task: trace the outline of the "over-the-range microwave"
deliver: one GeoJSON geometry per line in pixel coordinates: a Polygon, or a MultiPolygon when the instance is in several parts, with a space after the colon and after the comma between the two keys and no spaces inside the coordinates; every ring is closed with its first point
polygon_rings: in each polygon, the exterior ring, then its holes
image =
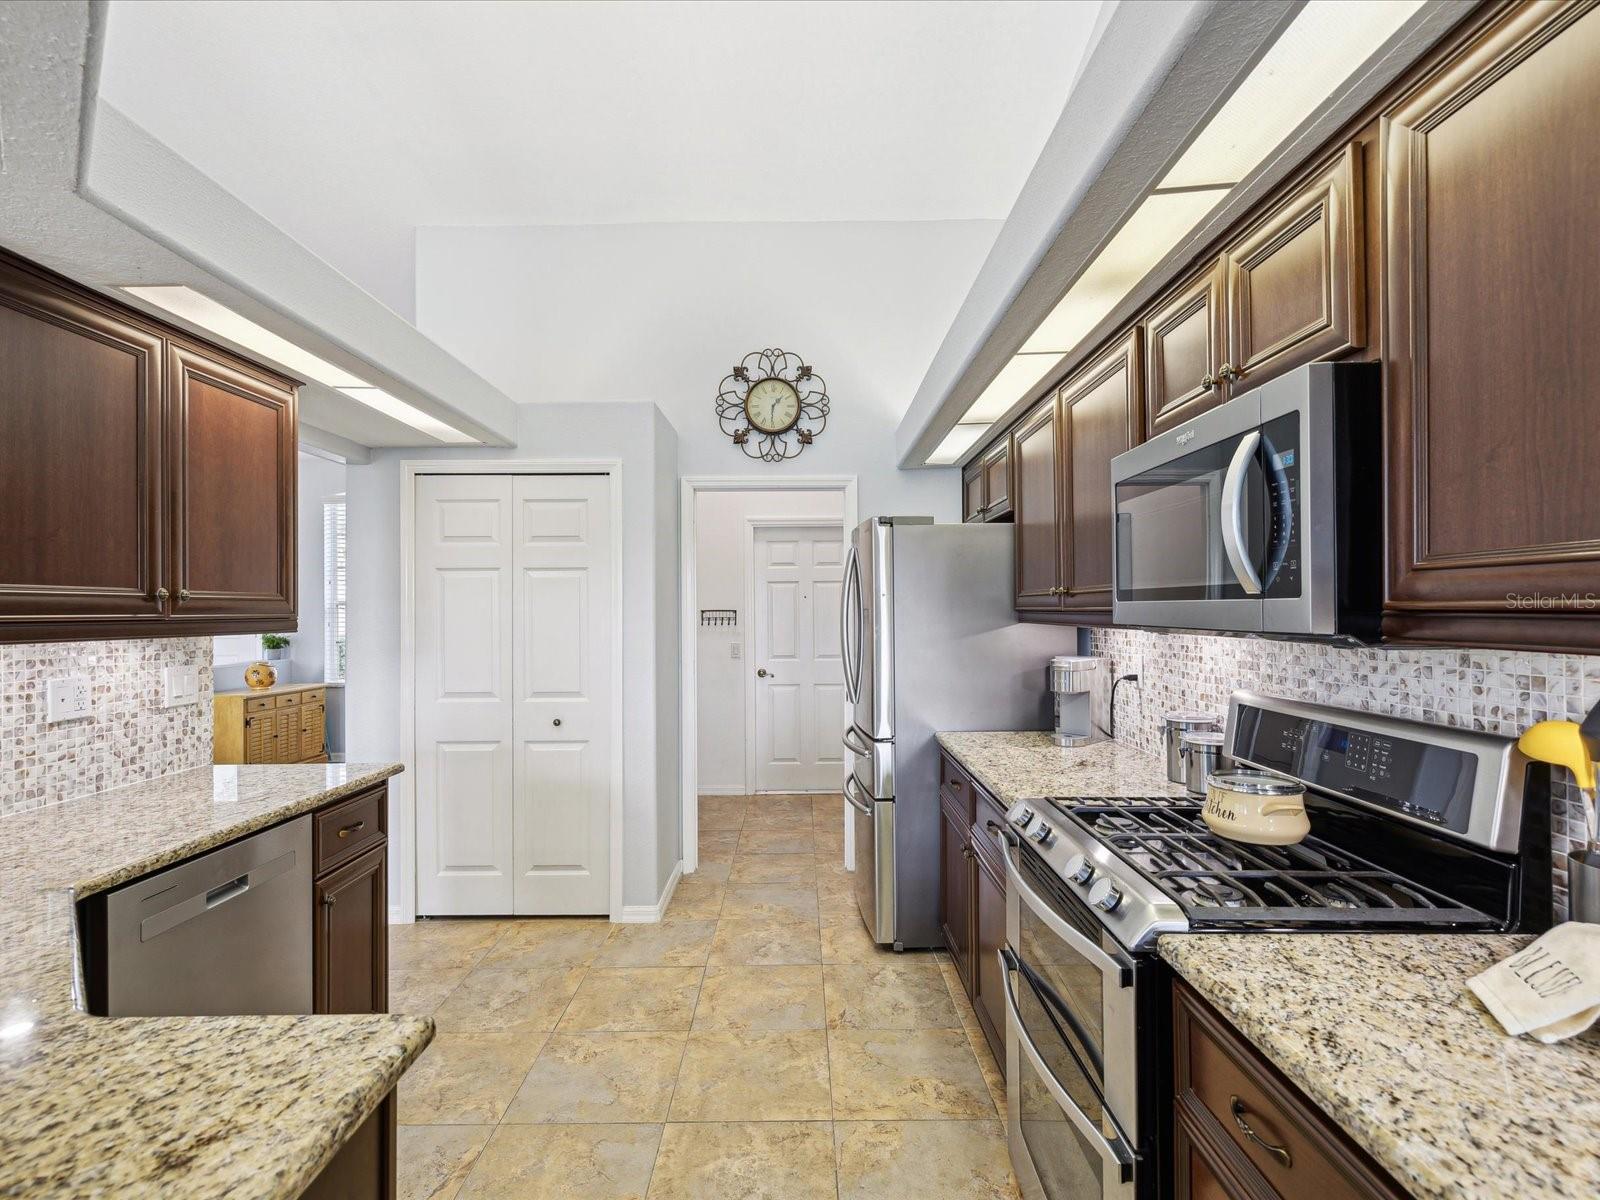
{"type": "Polygon", "coordinates": [[[1120,625],[1258,634],[1275,637],[1370,642],[1380,637],[1384,535],[1380,366],[1373,363],[1317,363],[1281,375],[1116,457],[1112,463],[1114,534],[1113,624],[1120,625]]]}

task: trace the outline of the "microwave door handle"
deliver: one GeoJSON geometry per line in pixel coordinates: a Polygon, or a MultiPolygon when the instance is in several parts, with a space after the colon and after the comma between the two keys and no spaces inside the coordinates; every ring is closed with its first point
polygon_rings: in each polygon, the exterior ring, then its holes
{"type": "Polygon", "coordinates": [[[1122,1184],[1133,1179],[1134,1157],[1120,1136],[1116,1141],[1109,1140],[1098,1125],[1068,1094],[1045,1063],[1031,1039],[1023,1022],[1012,983],[1013,962],[1006,947],[996,951],[1002,970],[1004,998],[1007,1011],[1008,1032],[1015,1034],[1018,1047],[1054,1100],[1082,1136],[1100,1155],[1108,1167],[1116,1171],[1122,1184]]]}
{"type": "Polygon", "coordinates": [[[1131,986],[1128,970],[1088,938],[1056,915],[1020,875],[1015,856],[1015,844],[1003,829],[996,836],[997,841],[1001,842],[1009,885],[1037,919],[1044,923],[1050,931],[1089,961],[1109,979],[1114,979],[1120,987],[1131,986]]]}
{"type": "Polygon", "coordinates": [[[1225,476],[1220,503],[1222,538],[1225,552],[1238,583],[1248,595],[1259,596],[1263,589],[1260,577],[1245,551],[1244,506],[1247,499],[1244,484],[1246,473],[1261,443],[1261,431],[1255,430],[1243,438],[1236,449],[1225,476]]]}

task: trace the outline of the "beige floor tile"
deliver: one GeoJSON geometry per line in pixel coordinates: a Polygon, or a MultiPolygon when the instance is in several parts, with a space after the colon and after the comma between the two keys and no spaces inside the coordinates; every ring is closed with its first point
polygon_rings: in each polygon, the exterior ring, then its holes
{"type": "Polygon", "coordinates": [[[503,1117],[504,1123],[664,1122],[688,1035],[680,1033],[599,1033],[552,1036],[546,1043],[503,1117]]]}
{"type": "Polygon", "coordinates": [[[750,919],[724,919],[719,922],[707,965],[799,965],[820,963],[821,957],[817,923],[813,920],[791,917],[750,919]]]}
{"type": "Polygon", "coordinates": [[[508,922],[498,919],[457,919],[451,920],[423,919],[411,923],[391,926],[389,930],[388,949],[389,966],[392,971],[444,971],[468,969],[477,964],[507,931],[508,922]]]}
{"type": "Polygon", "coordinates": [[[716,928],[716,919],[686,920],[649,924],[620,924],[613,927],[610,937],[593,962],[596,967],[699,966],[705,963],[716,928]]]}
{"type": "Polygon", "coordinates": [[[493,1031],[515,1025],[547,1031],[553,1030],[584,976],[584,968],[562,968],[536,969],[480,967],[467,974],[433,1014],[438,1029],[461,1032],[493,1031]]]}
{"type": "Polygon", "coordinates": [[[810,821],[812,817],[812,797],[805,795],[763,795],[750,798],[747,810],[747,819],[810,821]]]}
{"type": "Polygon", "coordinates": [[[588,966],[610,933],[610,924],[603,918],[527,918],[512,923],[499,941],[482,961],[482,966],[539,969],[588,966]]]}
{"type": "Polygon", "coordinates": [[[648,1195],[652,1200],[837,1200],[831,1129],[826,1122],[810,1123],[745,1123],[669,1124],[665,1128],[648,1195]]]}
{"type": "Polygon", "coordinates": [[[586,974],[557,1028],[564,1032],[642,1031],[686,1031],[690,1027],[703,972],[700,967],[660,968],[592,969],[586,974]]]}
{"type": "Polygon", "coordinates": [[[815,884],[820,901],[824,899],[831,900],[844,900],[854,903],[856,881],[853,873],[825,871],[818,871],[815,875],[815,884]]]}
{"type": "Polygon", "coordinates": [[[727,884],[697,873],[691,876],[680,879],[669,902],[667,910],[663,917],[664,921],[690,921],[713,920],[720,916],[727,884]]]}
{"type": "Polygon", "coordinates": [[[405,971],[391,970],[389,977],[389,1002],[388,1011],[392,1013],[424,1016],[432,1014],[468,973],[468,968],[446,969],[419,968],[405,971]]]}
{"type": "Polygon", "coordinates": [[[958,1029],[963,1028],[937,963],[930,959],[921,962],[908,956],[897,956],[894,960],[862,965],[830,965],[824,968],[827,1020],[830,1028],[882,1029],[958,1029]]]}
{"type": "Polygon", "coordinates": [[[408,1125],[453,1125],[497,1123],[513,1098],[548,1035],[519,1026],[496,1032],[440,1033],[400,1081],[398,1122],[408,1125]]]}
{"type": "Polygon", "coordinates": [[[453,1200],[495,1128],[491,1125],[459,1125],[455,1126],[403,1126],[398,1129],[397,1146],[397,1176],[399,1200],[453,1200]]]}
{"type": "Polygon", "coordinates": [[[699,858],[701,862],[732,861],[742,835],[740,831],[734,830],[725,831],[701,831],[699,835],[699,858]]]}
{"type": "Polygon", "coordinates": [[[745,854],[737,856],[731,868],[729,882],[736,884],[787,882],[813,883],[817,878],[815,859],[809,854],[745,854]]]}
{"type": "Polygon", "coordinates": [[[818,891],[818,909],[820,918],[825,921],[837,921],[852,918],[861,923],[859,904],[853,892],[841,893],[830,889],[826,893],[818,891]]]}
{"type": "Polygon", "coordinates": [[[728,886],[721,915],[727,919],[794,918],[816,921],[818,917],[818,899],[815,886],[811,883],[781,883],[741,884],[731,882],[728,886]]]}
{"type": "Polygon", "coordinates": [[[892,958],[894,951],[878,946],[867,932],[858,910],[842,914],[831,909],[821,917],[821,936],[822,956],[824,963],[871,963],[892,958]]]}
{"type": "Polygon", "coordinates": [[[728,881],[733,865],[732,857],[726,860],[717,862],[710,862],[703,859],[698,863],[695,871],[692,875],[684,876],[684,880],[695,879],[724,883],[728,881]]]}
{"type": "Polygon", "coordinates": [[[777,828],[761,828],[748,822],[740,834],[737,849],[740,854],[813,854],[815,847],[814,833],[809,823],[777,828]]]}
{"type": "Polygon", "coordinates": [[[835,1126],[839,1200],[899,1200],[903,1197],[937,1197],[941,1200],[1016,1200],[1019,1194],[1011,1171],[1004,1128],[999,1121],[932,1121],[841,1123],[835,1126]]]}
{"type": "Polygon", "coordinates": [[[463,1200],[637,1200],[644,1198],[661,1138],[661,1126],[618,1124],[574,1125],[505,1125],[496,1130],[460,1194],[463,1200]]]}
{"type": "Polygon", "coordinates": [[[669,1115],[669,1121],[730,1121],[734,1119],[784,1121],[828,1120],[831,1116],[827,1041],[822,1030],[757,1033],[724,1031],[692,1033],[681,1065],[669,1115]]]}
{"type": "Polygon", "coordinates": [[[834,1113],[837,1120],[915,1120],[944,1118],[989,1118],[994,1112],[992,1100],[964,1031],[957,1029],[883,1030],[832,1029],[828,1032],[834,1113]]]}
{"type": "Polygon", "coordinates": [[[813,965],[788,966],[722,966],[708,967],[694,1016],[693,1030],[771,1031],[824,1028],[825,1015],[822,969],[813,965]]]}
{"type": "Polygon", "coordinates": [[[744,796],[700,796],[698,800],[698,826],[701,831],[738,830],[742,825],[746,816],[748,801],[744,796]]]}
{"type": "Polygon", "coordinates": [[[940,967],[947,989],[987,1085],[997,1113],[1003,1117],[1006,1110],[1005,1083],[987,1038],[979,1023],[954,964],[946,959],[940,967]]]}

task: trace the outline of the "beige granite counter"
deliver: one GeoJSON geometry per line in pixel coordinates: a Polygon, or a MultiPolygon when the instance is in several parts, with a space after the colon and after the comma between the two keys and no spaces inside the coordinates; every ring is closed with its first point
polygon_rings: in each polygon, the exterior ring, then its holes
{"type": "Polygon", "coordinates": [[[370,786],[400,771],[397,765],[209,766],[0,819],[0,1197],[141,1197],[267,1200],[297,1196],[375,1108],[433,1036],[430,1019],[388,1015],[107,1019],[88,1015],[78,1007],[80,965],[73,920],[76,901],[370,786]]]}
{"type": "Polygon", "coordinates": [[[996,799],[1008,808],[1018,800],[1051,796],[1185,796],[1184,789],[1167,781],[1165,760],[1123,743],[1105,740],[1080,748],[1056,747],[1047,731],[938,733],[938,742],[996,799]]]}
{"type": "Polygon", "coordinates": [[[1506,1035],[1463,985],[1465,980],[1529,942],[1529,937],[1456,934],[1210,934],[1164,935],[1159,944],[1162,956],[1404,1187],[1423,1200],[1600,1196],[1600,1029],[1553,1047],[1506,1035]]]}

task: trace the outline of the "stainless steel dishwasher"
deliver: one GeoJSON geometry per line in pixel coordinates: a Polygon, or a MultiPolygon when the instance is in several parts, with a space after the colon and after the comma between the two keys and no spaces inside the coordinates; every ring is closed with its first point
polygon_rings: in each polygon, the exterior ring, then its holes
{"type": "Polygon", "coordinates": [[[312,822],[308,815],[250,836],[108,893],[104,913],[104,1013],[111,1016],[288,1014],[312,1011],[312,822]]]}

